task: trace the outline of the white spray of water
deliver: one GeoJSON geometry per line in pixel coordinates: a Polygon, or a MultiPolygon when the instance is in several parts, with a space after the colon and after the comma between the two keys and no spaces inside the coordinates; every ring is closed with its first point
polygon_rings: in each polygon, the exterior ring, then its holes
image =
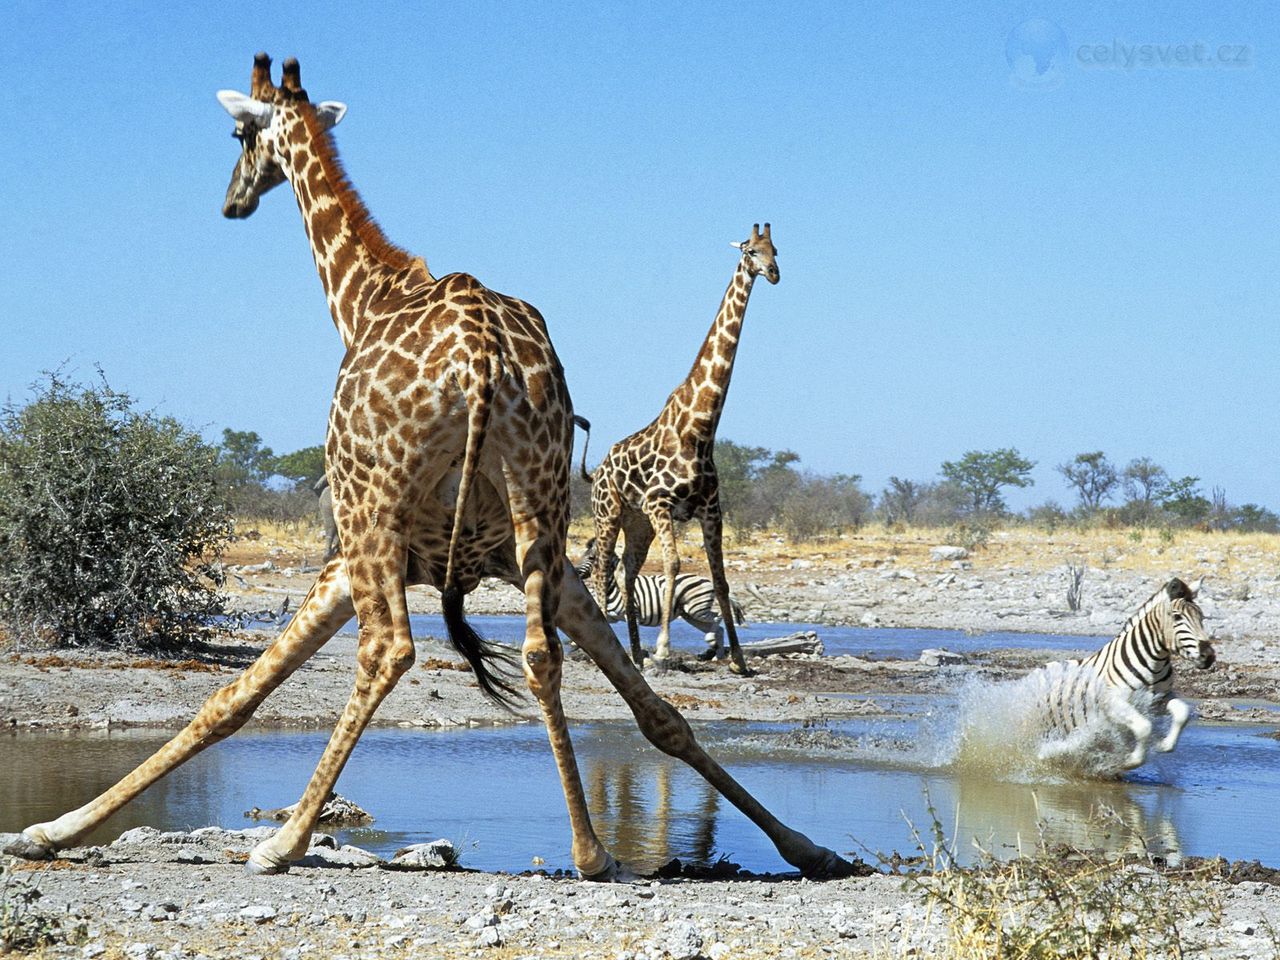
{"type": "Polygon", "coordinates": [[[1124,761],[1133,748],[1133,736],[1127,727],[1112,720],[1106,706],[1113,697],[1125,700],[1154,722],[1153,699],[1149,689],[1133,691],[1112,687],[1101,681],[1092,669],[1068,662],[1054,662],[1016,681],[994,682],[971,678],[958,691],[958,705],[952,722],[936,725],[929,735],[936,748],[935,765],[1009,781],[1033,782],[1117,778],[1124,770],[1124,761]],[[1064,690],[1071,690],[1076,722],[1067,730],[1055,724],[1049,703],[1064,690]]]}

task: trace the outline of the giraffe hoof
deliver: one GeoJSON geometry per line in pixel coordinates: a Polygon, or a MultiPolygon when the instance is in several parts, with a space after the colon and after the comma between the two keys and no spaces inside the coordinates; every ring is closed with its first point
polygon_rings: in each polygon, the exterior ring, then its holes
{"type": "Polygon", "coordinates": [[[875,871],[868,865],[859,860],[849,861],[829,849],[819,848],[819,856],[801,871],[808,879],[821,880],[836,879],[869,875],[875,871]]]}
{"type": "Polygon", "coordinates": [[[579,870],[582,879],[590,882],[611,883],[631,883],[638,882],[642,879],[624,864],[609,856],[608,861],[603,869],[593,874],[588,874],[579,870]]]}
{"type": "Polygon", "coordinates": [[[55,849],[52,845],[35,840],[24,832],[20,834],[3,848],[3,853],[23,859],[35,861],[42,860],[53,860],[55,849]]]}
{"type": "Polygon", "coordinates": [[[754,671],[750,670],[743,661],[733,660],[730,664],[729,668],[732,673],[739,676],[748,677],[754,675],[754,671]]]}
{"type": "Polygon", "coordinates": [[[252,860],[248,860],[245,865],[245,873],[249,875],[258,876],[269,876],[287,873],[290,865],[286,862],[281,864],[269,865],[258,863],[252,860]]]}

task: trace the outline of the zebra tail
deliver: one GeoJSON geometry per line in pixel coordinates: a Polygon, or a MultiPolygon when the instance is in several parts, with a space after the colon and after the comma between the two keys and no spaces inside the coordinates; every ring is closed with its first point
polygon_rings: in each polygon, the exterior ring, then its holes
{"type": "Polygon", "coordinates": [[[739,625],[746,623],[744,612],[740,604],[732,598],[730,598],[730,604],[735,623],[739,625]]]}
{"type": "Polygon", "coordinates": [[[580,467],[582,478],[588,483],[592,482],[592,477],[586,468],[587,449],[589,444],[591,425],[589,421],[584,418],[574,413],[573,418],[574,424],[584,431],[585,436],[580,467]]]}

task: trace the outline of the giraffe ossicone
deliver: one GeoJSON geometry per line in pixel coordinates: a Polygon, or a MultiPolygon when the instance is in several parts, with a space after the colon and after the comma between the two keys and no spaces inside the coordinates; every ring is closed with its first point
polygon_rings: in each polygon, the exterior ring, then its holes
{"type": "Polygon", "coordinates": [[[854,866],[780,822],[699,747],[684,717],[652,691],[629,659],[565,557],[574,415],[564,375],[542,317],[531,305],[489,289],[467,274],[433,277],[424,261],[388,241],[344,173],[329,132],[344,110],[310,104],[295,60],[285,61],[281,87],[271,82],[269,57],[255,56],[249,99],[270,106],[269,113],[237,97],[221,98],[236,121],[241,150],[223,205],[226,217],[248,218],[264,193],[287,181],[295,194],[333,320],[346,349],[330,413],[325,457],[341,551],[324,566],[291,622],[249,669],[209,698],[185,728],[113,787],[56,820],[27,827],[8,852],[34,859],[73,845],[146,788],[197,753],[239,730],[261,702],[354,615],[359,623],[355,686],[312,777],[285,826],[253,849],[246,868],[255,873],[279,873],[305,854],[322,805],[375,709],[415,660],[404,588],[417,583],[438,587],[450,635],[484,690],[497,700],[512,692],[501,672],[502,651],[482,641],[466,623],[462,599],[485,575],[502,578],[524,593],[527,628],[519,665],[542,714],[568,806],[574,864],[589,879],[617,879],[625,875],[592,827],[560,697],[563,656],[557,626],[588,654],[629,704],[646,738],[661,750],[688,763],[767,834],[785,860],[811,876],[846,875],[854,866]]]}
{"type": "Polygon", "coordinates": [[[636,580],[656,534],[662,547],[665,579],[662,618],[653,658],[667,660],[676,579],[681,567],[674,527],[676,522],[697,518],[701,525],[711,578],[729,642],[732,671],[745,675],[749,673],[737,636],[723,561],[723,526],[714,451],[716,433],[729,386],[748,300],[756,277],[763,276],[773,285],[781,279],[769,222],[762,232],[756,223],[746,241],[731,243],[742,252],[718,311],[687,377],[672,391],[659,415],[647,426],[612,446],[592,475],[586,471],[584,449],[583,476],[592,483],[592,507],[597,549],[606,562],[597,563],[592,581],[598,601],[605,604],[614,549],[620,532],[625,538],[623,558],[626,616],[633,659],[639,664],[645,656],[640,640],[634,597],[636,580]]]}

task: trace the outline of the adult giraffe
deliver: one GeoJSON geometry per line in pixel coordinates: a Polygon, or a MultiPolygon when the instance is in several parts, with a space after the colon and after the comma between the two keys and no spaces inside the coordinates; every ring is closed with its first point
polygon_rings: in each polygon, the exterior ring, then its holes
{"type": "Polygon", "coordinates": [[[722,538],[723,524],[714,454],[715,437],[730,382],[748,300],[756,277],[762,274],[773,285],[780,277],[768,222],[762,234],[757,223],[747,241],[732,244],[741,250],[741,258],[689,374],[670,394],[661,412],[649,425],[613,445],[593,474],[587,474],[583,450],[583,475],[592,485],[592,506],[598,555],[609,561],[596,565],[592,584],[602,605],[619,531],[624,532],[624,599],[633,660],[643,660],[633,588],[656,532],[663,551],[665,583],[661,624],[654,655],[658,661],[668,658],[674,589],[681,566],[673,524],[696,517],[700,521],[712,581],[729,642],[732,671],[743,675],[749,672],[739,645],[723,563],[722,538]]]}
{"type": "Polygon", "coordinates": [[[252,850],[246,867],[253,873],[278,873],[305,854],[321,807],[371,714],[415,658],[404,593],[406,584],[427,583],[439,587],[451,639],[471,664],[484,691],[500,700],[514,692],[491,663],[501,654],[481,641],[463,619],[462,597],[485,575],[500,576],[525,592],[527,627],[520,657],[526,681],[541,707],[568,805],[574,865],[585,878],[615,880],[621,870],[592,829],[559,695],[562,659],[556,624],[590,655],[631,707],[645,736],[660,749],[689,763],[767,833],[785,859],[809,876],[846,875],[854,866],[778,821],[698,746],[681,714],[654,694],[617,642],[608,624],[564,557],[573,420],[564,376],[541,317],[530,305],[489,290],[464,273],[435,279],[422,261],[388,242],[345,177],[328,131],[346,112],[342,103],[309,103],[295,59],[286,61],[280,89],[271,82],[269,57],[256,56],[250,96],[224,90],[218,97],[235,119],[242,152],[227,193],[223,214],[240,219],[254,212],[263,193],[287,180],[296,194],[335,324],[347,348],[332,406],[325,451],[343,552],[327,563],[288,627],[239,678],[210,697],[189,725],[121,781],[95,799],[51,822],[29,826],[5,852],[40,859],[74,843],[168,771],[243,726],[260,702],[354,615],[360,621],[355,688],[302,798],[285,826],[252,850]]]}

